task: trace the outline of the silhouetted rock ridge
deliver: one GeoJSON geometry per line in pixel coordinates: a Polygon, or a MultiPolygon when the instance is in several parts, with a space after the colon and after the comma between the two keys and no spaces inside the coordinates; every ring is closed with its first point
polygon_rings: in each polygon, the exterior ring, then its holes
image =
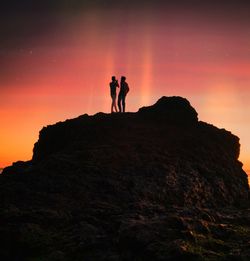
{"type": "Polygon", "coordinates": [[[154,105],[146,107],[139,109],[139,114],[147,116],[156,119],[163,119],[164,121],[168,121],[168,123],[179,123],[181,124],[186,123],[193,124],[191,123],[196,123],[198,120],[198,115],[194,108],[190,105],[189,101],[181,97],[165,97],[160,98],[154,105]]]}
{"type": "Polygon", "coordinates": [[[179,97],[163,97],[153,105],[141,108],[137,113],[111,114],[99,113],[93,116],[83,115],[77,118],[45,127],[40,132],[39,139],[34,147],[32,160],[28,162],[18,162],[5,169],[0,177],[1,217],[0,234],[2,234],[0,260],[12,260],[18,255],[25,260],[39,259],[44,260],[173,260],[177,258],[181,260],[191,260],[250,257],[248,245],[250,230],[248,226],[250,219],[247,176],[238,160],[240,149],[239,138],[229,132],[198,120],[198,114],[186,99],[179,97]]]}

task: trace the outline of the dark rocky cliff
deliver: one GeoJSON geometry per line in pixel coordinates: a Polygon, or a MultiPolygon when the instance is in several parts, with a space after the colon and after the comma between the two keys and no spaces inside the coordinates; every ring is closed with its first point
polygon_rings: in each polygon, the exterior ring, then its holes
{"type": "Polygon", "coordinates": [[[183,260],[245,258],[250,257],[249,244],[249,207],[247,177],[238,158],[240,150],[239,139],[229,132],[199,121],[196,113],[187,100],[180,97],[162,97],[155,105],[141,108],[137,113],[84,115],[77,118],[46,127],[41,130],[38,142],[34,146],[33,159],[29,162],[18,162],[5,169],[0,177],[1,217],[0,233],[2,238],[0,242],[0,256],[5,260],[19,257],[23,260],[167,260],[178,258],[183,260]]]}

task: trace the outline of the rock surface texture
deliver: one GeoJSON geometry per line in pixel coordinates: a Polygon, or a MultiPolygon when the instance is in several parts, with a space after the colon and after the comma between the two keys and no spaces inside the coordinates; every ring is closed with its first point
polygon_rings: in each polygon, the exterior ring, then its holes
{"type": "Polygon", "coordinates": [[[136,113],[112,114],[99,113],[93,116],[84,115],[77,118],[46,127],[41,130],[38,142],[34,145],[33,158],[28,162],[16,162],[10,167],[5,168],[0,178],[0,260],[122,260],[126,261],[171,260],[250,260],[250,217],[247,176],[238,160],[240,150],[239,139],[229,132],[198,120],[197,114],[186,99],[179,97],[163,97],[151,107],[143,107],[136,113]]]}

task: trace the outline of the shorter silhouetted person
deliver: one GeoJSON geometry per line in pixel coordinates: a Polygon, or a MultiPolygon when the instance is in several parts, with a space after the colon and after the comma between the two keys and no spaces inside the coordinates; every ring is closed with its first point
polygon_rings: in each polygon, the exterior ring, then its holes
{"type": "Polygon", "coordinates": [[[119,88],[118,80],[116,80],[115,76],[112,76],[112,81],[110,83],[110,92],[112,100],[111,107],[111,113],[115,112],[114,111],[114,108],[117,113],[116,99],[117,95],[116,94],[116,88],[119,88]]]}
{"type": "Polygon", "coordinates": [[[119,112],[125,112],[125,102],[126,96],[129,91],[129,87],[126,81],[126,77],[124,76],[121,77],[120,87],[120,91],[118,97],[118,102],[119,112]]]}

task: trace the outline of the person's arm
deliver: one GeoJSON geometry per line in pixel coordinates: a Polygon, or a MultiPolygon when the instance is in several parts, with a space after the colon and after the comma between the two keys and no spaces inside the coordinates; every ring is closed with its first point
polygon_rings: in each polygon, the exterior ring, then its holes
{"type": "Polygon", "coordinates": [[[127,93],[128,93],[130,89],[129,90],[129,85],[127,83],[127,93]]]}

